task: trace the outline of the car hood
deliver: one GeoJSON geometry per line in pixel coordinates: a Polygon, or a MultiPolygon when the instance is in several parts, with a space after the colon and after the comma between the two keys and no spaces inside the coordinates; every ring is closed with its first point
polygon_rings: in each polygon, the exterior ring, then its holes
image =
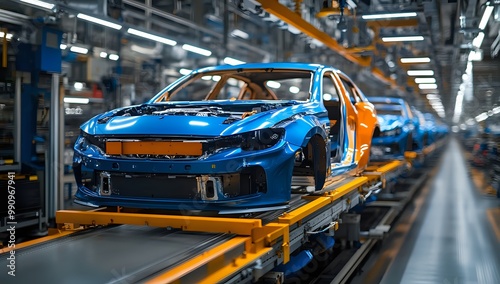
{"type": "Polygon", "coordinates": [[[159,104],[135,106],[114,110],[97,116],[82,125],[81,130],[91,135],[115,136],[176,136],[207,137],[226,136],[254,130],[272,127],[281,121],[288,119],[294,115],[310,111],[311,103],[300,103],[293,101],[274,101],[270,103],[261,101],[246,101],[229,103],[225,102],[175,103],[159,104]]]}
{"type": "Polygon", "coordinates": [[[402,127],[405,123],[405,118],[401,116],[393,115],[377,115],[377,119],[379,123],[381,131],[388,131],[394,129],[398,127],[402,127]]]}

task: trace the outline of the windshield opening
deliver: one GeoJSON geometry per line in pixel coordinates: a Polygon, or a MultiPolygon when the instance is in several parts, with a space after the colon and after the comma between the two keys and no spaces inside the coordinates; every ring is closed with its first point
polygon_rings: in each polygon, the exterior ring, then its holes
{"type": "Polygon", "coordinates": [[[377,115],[389,115],[404,116],[404,115],[402,107],[398,104],[399,105],[393,104],[374,104],[374,106],[377,112],[377,115]]]}
{"type": "Polygon", "coordinates": [[[310,98],[310,91],[312,79],[312,72],[306,71],[284,70],[243,70],[228,70],[213,72],[200,73],[186,79],[172,88],[167,90],[162,94],[156,96],[155,102],[180,101],[226,100],[287,100],[308,101],[310,98]]]}

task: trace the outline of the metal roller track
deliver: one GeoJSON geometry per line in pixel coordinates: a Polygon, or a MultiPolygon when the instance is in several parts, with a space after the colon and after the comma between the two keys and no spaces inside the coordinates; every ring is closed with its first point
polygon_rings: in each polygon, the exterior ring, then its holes
{"type": "MultiPolygon", "coordinates": [[[[157,228],[122,225],[89,230],[38,245],[16,250],[16,276],[12,277],[5,273],[0,273],[0,283],[132,283],[141,282],[158,272],[170,268],[230,239],[231,235],[224,234],[192,233],[180,231],[170,231],[164,228],[157,228]]],[[[0,261],[1,267],[7,267],[7,254],[2,254],[0,261]]]]}

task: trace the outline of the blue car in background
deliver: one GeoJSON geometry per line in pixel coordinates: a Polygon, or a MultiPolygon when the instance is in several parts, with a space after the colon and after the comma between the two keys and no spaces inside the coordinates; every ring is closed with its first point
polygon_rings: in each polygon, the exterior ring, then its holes
{"type": "Polygon", "coordinates": [[[308,191],[321,191],[326,181],[333,181],[362,172],[368,163],[372,136],[379,131],[374,107],[352,81],[342,72],[334,68],[317,64],[295,63],[256,63],[233,66],[228,65],[204,68],[192,72],[168,86],[145,104],[116,109],[96,116],[81,126],[81,134],[75,143],[73,166],[78,189],[75,202],[89,206],[117,206],[153,209],[215,211],[221,214],[253,212],[285,208],[291,197],[292,185],[308,191]]]}
{"type": "Polygon", "coordinates": [[[400,98],[386,97],[370,97],[370,100],[374,105],[377,112],[377,116],[380,126],[380,134],[372,140],[371,160],[398,159],[404,157],[405,151],[410,151],[419,146],[413,139],[418,136],[417,131],[417,127],[410,107],[406,101],[400,98]]]}
{"type": "Polygon", "coordinates": [[[416,135],[414,139],[412,150],[414,151],[418,151],[431,144],[429,136],[432,136],[431,132],[432,130],[427,123],[423,114],[423,113],[414,107],[410,107],[413,115],[414,123],[416,127],[416,135]]]}

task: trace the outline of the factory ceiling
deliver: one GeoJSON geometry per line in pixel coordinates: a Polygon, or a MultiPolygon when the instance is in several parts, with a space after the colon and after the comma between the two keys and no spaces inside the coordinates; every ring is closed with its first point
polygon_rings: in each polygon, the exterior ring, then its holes
{"type": "Polygon", "coordinates": [[[462,123],[494,108],[500,99],[500,55],[500,1],[494,0],[329,0],[325,1],[303,0],[218,0],[85,0],[45,1],[53,6],[42,8],[31,0],[10,0],[0,2],[0,26],[13,33],[18,41],[35,41],[37,28],[43,25],[53,26],[64,31],[63,43],[68,47],[79,46],[88,48],[92,54],[118,53],[122,67],[120,75],[123,82],[136,83],[145,82],[144,91],[153,92],[180,75],[175,72],[145,72],[144,61],[178,70],[220,64],[232,59],[248,62],[255,61],[299,61],[332,64],[350,75],[368,95],[382,95],[403,96],[418,107],[432,110],[454,123],[462,123]],[[409,76],[407,71],[432,70],[438,90],[420,90],[414,76],[409,76]],[[120,25],[120,30],[93,23],[79,13],[120,25]],[[430,58],[424,63],[402,63],[401,58],[430,58]],[[190,45],[211,53],[207,56],[189,50],[190,45]],[[403,41],[395,37],[411,37],[403,41]],[[492,14],[484,21],[483,14],[492,14]],[[390,18],[396,13],[400,14],[398,18],[390,18]]]}

